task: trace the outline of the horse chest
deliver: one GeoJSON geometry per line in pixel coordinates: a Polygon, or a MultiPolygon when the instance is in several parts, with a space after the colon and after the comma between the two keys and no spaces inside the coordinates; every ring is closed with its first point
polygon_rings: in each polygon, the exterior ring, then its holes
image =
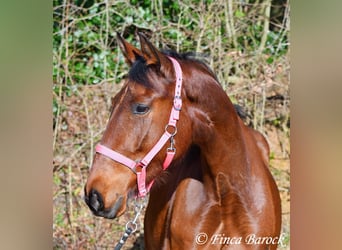
{"type": "Polygon", "coordinates": [[[147,219],[145,219],[145,236],[147,249],[178,249],[177,247],[184,249],[190,249],[196,244],[196,240],[195,236],[200,232],[201,226],[205,226],[208,229],[215,231],[220,222],[220,218],[217,213],[213,212],[212,207],[201,182],[194,179],[187,178],[183,180],[178,186],[171,198],[159,212],[155,211],[156,207],[150,206],[148,211],[146,213],[147,219]],[[210,210],[213,216],[208,217],[207,215],[210,210]]]}

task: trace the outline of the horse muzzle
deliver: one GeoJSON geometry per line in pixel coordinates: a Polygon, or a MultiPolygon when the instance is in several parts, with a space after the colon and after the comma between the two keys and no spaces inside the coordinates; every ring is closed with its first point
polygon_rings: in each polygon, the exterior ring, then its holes
{"type": "Polygon", "coordinates": [[[87,195],[85,191],[85,196],[84,198],[85,202],[93,213],[94,215],[110,219],[113,219],[120,216],[125,211],[124,196],[118,196],[118,197],[115,202],[111,207],[107,208],[105,208],[105,207],[102,195],[96,190],[95,189],[91,189],[89,193],[87,195]]]}

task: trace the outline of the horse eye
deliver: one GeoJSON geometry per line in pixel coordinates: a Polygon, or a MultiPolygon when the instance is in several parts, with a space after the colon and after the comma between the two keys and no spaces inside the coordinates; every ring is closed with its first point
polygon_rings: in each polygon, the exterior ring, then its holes
{"type": "Polygon", "coordinates": [[[136,114],[141,114],[139,115],[146,114],[148,112],[150,108],[146,105],[142,104],[134,104],[133,107],[133,113],[136,114]]]}

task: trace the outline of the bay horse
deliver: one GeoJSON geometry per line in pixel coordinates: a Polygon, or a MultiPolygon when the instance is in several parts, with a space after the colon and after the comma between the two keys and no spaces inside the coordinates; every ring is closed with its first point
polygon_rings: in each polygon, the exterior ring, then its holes
{"type": "Polygon", "coordinates": [[[267,141],[260,133],[245,125],[238,115],[231,101],[220,85],[215,75],[206,64],[185,54],[159,51],[143,34],[139,33],[141,49],[136,48],[118,35],[118,44],[130,68],[123,87],[113,99],[110,118],[100,143],[96,147],[96,151],[85,188],[85,201],[95,215],[112,219],[120,216],[125,212],[129,197],[135,196],[142,197],[149,193],[149,198],[144,220],[145,249],[276,249],[280,233],[281,221],[281,212],[279,191],[268,168],[269,148],[267,141]]]}

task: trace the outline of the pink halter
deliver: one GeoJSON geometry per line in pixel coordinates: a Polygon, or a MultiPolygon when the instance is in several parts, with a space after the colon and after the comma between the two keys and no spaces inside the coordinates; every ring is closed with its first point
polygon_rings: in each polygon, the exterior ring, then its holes
{"type": "Polygon", "coordinates": [[[181,93],[182,83],[182,71],[180,66],[178,62],[173,58],[169,57],[173,64],[176,76],[175,93],[173,104],[168,124],[165,127],[165,131],[159,140],[151,150],[147,154],[143,159],[137,162],[111,149],[100,144],[96,144],[96,152],[104,155],[115,161],[120,163],[126,166],[134,172],[137,176],[138,196],[141,197],[146,196],[153,184],[154,180],[146,187],[146,169],[149,164],[162,148],[169,139],[170,141],[170,146],[167,150],[165,159],[163,165],[163,170],[167,169],[171,163],[175,154],[176,150],[174,146],[173,138],[177,132],[176,124],[179,119],[179,115],[182,105],[181,93]]]}

